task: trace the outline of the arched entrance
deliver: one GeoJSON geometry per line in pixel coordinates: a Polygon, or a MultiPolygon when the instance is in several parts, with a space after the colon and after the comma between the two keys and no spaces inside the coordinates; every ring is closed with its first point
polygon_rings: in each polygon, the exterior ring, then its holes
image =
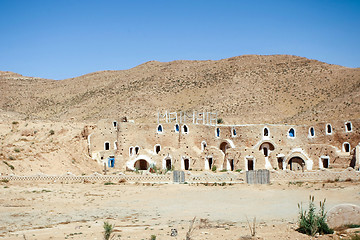
{"type": "Polygon", "coordinates": [[[226,150],[231,147],[229,145],[227,142],[223,142],[219,145],[221,146],[219,147],[221,151],[225,154],[226,154],[226,150]]]}
{"type": "Polygon", "coordinates": [[[292,157],[288,162],[288,168],[293,171],[304,171],[305,163],[305,162],[302,158],[295,156],[297,157],[292,157]]]}
{"type": "Polygon", "coordinates": [[[272,167],[271,162],[270,164],[269,158],[270,152],[274,151],[275,149],[274,144],[270,143],[272,142],[266,141],[268,142],[263,142],[259,147],[259,149],[262,153],[264,155],[265,161],[265,168],[267,169],[271,169],[272,167]]]}
{"type": "Polygon", "coordinates": [[[134,168],[140,170],[147,170],[149,168],[149,164],[146,160],[142,159],[138,160],[134,163],[134,168]]]}

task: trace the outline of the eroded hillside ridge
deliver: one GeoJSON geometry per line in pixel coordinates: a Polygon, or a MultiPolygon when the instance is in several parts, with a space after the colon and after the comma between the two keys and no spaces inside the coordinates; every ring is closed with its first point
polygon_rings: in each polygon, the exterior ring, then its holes
{"type": "Polygon", "coordinates": [[[190,111],[197,109],[203,109],[207,111],[217,111],[227,124],[242,123],[287,123],[296,124],[339,119],[355,119],[360,117],[360,70],[325,63],[301,57],[285,55],[260,56],[256,55],[245,55],[216,61],[182,61],[164,62],[151,61],[128,70],[96,72],[74,78],[59,81],[27,77],[8,72],[0,72],[0,108],[6,111],[18,112],[27,116],[46,119],[66,120],[74,117],[78,120],[96,121],[105,118],[114,118],[120,115],[142,122],[154,121],[154,113],[168,109],[190,111]]]}

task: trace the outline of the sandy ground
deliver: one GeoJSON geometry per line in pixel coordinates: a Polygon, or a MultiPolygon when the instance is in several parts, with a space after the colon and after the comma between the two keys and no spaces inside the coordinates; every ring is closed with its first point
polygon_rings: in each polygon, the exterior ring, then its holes
{"type": "MultiPolygon", "coordinates": [[[[11,182],[0,184],[0,239],[102,239],[102,226],[105,220],[115,225],[115,239],[150,239],[151,235],[155,235],[159,239],[184,239],[192,219],[196,216],[195,227],[193,234],[193,239],[239,239],[250,234],[246,218],[250,220],[256,216],[256,236],[260,239],[309,239],[311,238],[295,231],[298,213],[297,203],[303,202],[307,206],[309,195],[314,195],[317,201],[327,198],[326,209],[341,203],[351,203],[360,205],[360,189],[358,183],[305,183],[301,185],[276,184],[268,185],[252,185],[242,184],[222,186],[212,186],[179,184],[147,185],[124,184],[108,185],[101,183],[76,183],[70,184],[50,183],[20,183],[11,182]],[[170,237],[171,229],[177,229],[178,236],[170,237]]],[[[337,239],[337,234],[330,236],[320,236],[319,239],[337,239]]]]}

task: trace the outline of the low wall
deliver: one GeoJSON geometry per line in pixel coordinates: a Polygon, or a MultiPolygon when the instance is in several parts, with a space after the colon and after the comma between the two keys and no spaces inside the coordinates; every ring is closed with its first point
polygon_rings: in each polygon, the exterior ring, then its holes
{"type": "Polygon", "coordinates": [[[61,183],[70,182],[115,182],[113,183],[124,181],[132,183],[137,183],[135,182],[144,183],[165,183],[172,182],[172,174],[160,175],[150,174],[150,173],[135,175],[127,175],[123,174],[113,175],[104,175],[96,173],[91,175],[85,176],[78,176],[71,174],[56,176],[45,175],[45,174],[29,176],[18,176],[16,175],[0,176],[0,180],[19,181],[26,181],[49,182],[57,182],[61,183]]]}
{"type": "MultiPolygon", "coordinates": [[[[55,176],[51,175],[41,174],[29,176],[5,175],[0,176],[0,181],[4,181],[9,180],[9,181],[40,182],[55,182],[59,183],[76,182],[120,182],[125,181],[131,183],[173,183],[173,175],[170,171],[166,174],[154,174],[146,172],[142,174],[125,174],[121,173],[116,175],[104,175],[96,173],[91,175],[83,176],[77,176],[70,173],[68,174],[55,176]]],[[[345,181],[349,180],[356,181],[360,181],[360,172],[350,168],[340,172],[336,172],[328,170],[322,170],[311,172],[300,172],[300,173],[284,170],[286,171],[270,171],[270,183],[278,182],[311,181],[345,181]]],[[[199,173],[189,172],[185,172],[185,177],[184,182],[191,183],[246,183],[246,172],[230,172],[220,173],[204,172],[206,171],[199,173]]]]}
{"type": "Polygon", "coordinates": [[[303,182],[310,181],[344,181],[348,180],[359,181],[360,179],[360,171],[355,171],[352,167],[340,172],[337,172],[325,169],[312,172],[301,172],[299,173],[288,170],[282,171],[271,171],[270,176],[270,183],[277,182],[284,182],[305,181],[303,182]]]}

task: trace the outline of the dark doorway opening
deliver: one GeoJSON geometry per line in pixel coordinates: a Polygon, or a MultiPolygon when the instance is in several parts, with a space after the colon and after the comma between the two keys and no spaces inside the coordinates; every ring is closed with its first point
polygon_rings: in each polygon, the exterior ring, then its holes
{"type": "Polygon", "coordinates": [[[213,159],[212,158],[208,158],[208,164],[210,171],[212,169],[213,161],[213,159]]]}
{"type": "Polygon", "coordinates": [[[167,170],[171,170],[172,166],[171,161],[171,159],[166,159],[166,168],[167,170]]]}
{"type": "Polygon", "coordinates": [[[190,164],[189,163],[189,159],[184,159],[184,168],[185,170],[189,170],[189,166],[190,164]]]}
{"type": "Polygon", "coordinates": [[[283,164],[284,158],[282,157],[278,157],[278,169],[283,170],[283,164]]]}
{"type": "Polygon", "coordinates": [[[254,160],[250,159],[248,159],[247,162],[248,167],[248,171],[254,170],[254,160]]]}
{"type": "Polygon", "coordinates": [[[329,158],[322,158],[323,168],[328,168],[329,166],[329,158]]]}
{"type": "Polygon", "coordinates": [[[294,157],[290,159],[288,163],[290,170],[295,171],[304,171],[304,169],[305,163],[303,159],[299,157],[294,157]]]}
{"type": "Polygon", "coordinates": [[[232,171],[234,171],[234,161],[232,158],[230,161],[229,159],[230,169],[232,171]]]}
{"type": "Polygon", "coordinates": [[[142,159],[137,161],[136,161],[134,165],[136,169],[141,170],[147,170],[149,167],[149,165],[147,161],[142,159]]]}

